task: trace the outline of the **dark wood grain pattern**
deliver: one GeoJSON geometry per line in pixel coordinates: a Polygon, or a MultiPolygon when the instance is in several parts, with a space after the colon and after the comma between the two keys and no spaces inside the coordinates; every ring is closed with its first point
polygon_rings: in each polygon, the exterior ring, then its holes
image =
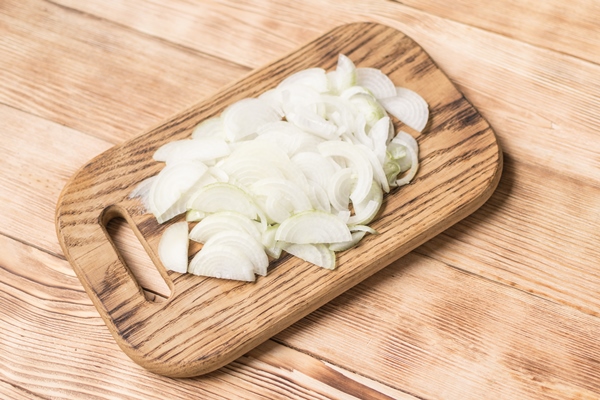
{"type": "Polygon", "coordinates": [[[421,48],[411,39],[394,29],[374,23],[356,23],[339,27],[283,58],[252,73],[204,101],[176,115],[147,132],[98,156],[79,170],[66,185],[57,204],[56,223],[59,240],[65,254],[120,347],[137,363],[156,373],[177,377],[192,376],[207,373],[232,361],[299,319],[306,315],[473,212],[487,200],[497,185],[502,170],[502,155],[493,130],[421,48]],[[166,272],[158,260],[156,247],[164,226],[158,225],[151,215],[146,214],[138,201],[127,196],[138,182],[158,172],[159,166],[150,158],[157,148],[168,141],[188,137],[196,124],[208,117],[219,114],[227,105],[242,98],[255,96],[276,85],[281,79],[298,70],[318,66],[328,69],[335,65],[339,53],[347,54],[358,66],[381,68],[399,86],[404,86],[420,92],[430,104],[431,119],[425,131],[417,137],[420,147],[421,168],[413,184],[396,190],[387,196],[380,214],[372,226],[381,233],[364,239],[357,248],[338,254],[338,269],[330,271],[317,268],[292,257],[286,257],[272,266],[269,274],[252,284],[217,280],[166,272]],[[167,300],[159,303],[147,300],[107,234],[106,226],[115,216],[126,219],[146,249],[172,292],[167,300]]]}

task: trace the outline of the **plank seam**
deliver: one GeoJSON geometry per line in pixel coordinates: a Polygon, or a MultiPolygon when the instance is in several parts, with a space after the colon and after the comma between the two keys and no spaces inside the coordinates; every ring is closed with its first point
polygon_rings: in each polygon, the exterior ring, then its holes
{"type": "Polygon", "coordinates": [[[419,13],[431,15],[432,17],[443,19],[448,21],[475,29],[512,40],[536,48],[551,52],[583,62],[589,63],[593,65],[600,66],[600,63],[583,58],[579,56],[545,46],[537,44],[527,40],[523,40],[511,35],[505,34],[495,30],[485,28],[480,26],[469,24],[453,18],[443,16],[423,10],[413,6],[406,4],[400,0],[385,0],[390,3],[394,3],[413,10],[419,13]]]}
{"type": "Polygon", "coordinates": [[[174,48],[179,49],[194,55],[200,55],[214,60],[218,60],[230,65],[244,68],[249,70],[253,69],[251,67],[241,64],[236,63],[230,60],[207,53],[201,51],[184,45],[179,43],[173,42],[167,39],[144,32],[109,19],[104,18],[94,14],[86,12],[60,4],[50,0],[43,0],[46,2],[69,12],[105,23],[116,26],[140,36],[146,37],[174,48]]]}
{"type": "MultiPolygon", "coordinates": [[[[379,379],[374,378],[366,375],[358,371],[339,364],[329,359],[323,358],[316,354],[301,348],[293,346],[279,339],[278,340],[276,336],[269,339],[281,345],[309,356],[321,362],[325,362],[343,370],[347,371],[365,378],[378,383],[382,385],[406,394],[412,396],[416,399],[421,400],[428,400],[427,398],[417,395],[405,389],[390,385],[390,384],[379,379]]],[[[377,390],[372,388],[370,389],[377,390]]]]}
{"type": "MultiPolygon", "coordinates": [[[[449,263],[435,258],[421,251],[417,247],[413,252],[423,257],[443,264],[462,273],[482,279],[491,283],[500,285],[510,289],[516,290],[520,292],[534,297],[540,300],[556,305],[569,308],[588,316],[600,318],[599,314],[591,310],[587,312],[581,309],[582,308],[568,302],[564,302],[533,292],[531,292],[517,286],[510,285],[510,284],[487,277],[449,263]]],[[[454,238],[450,238],[453,240],[458,240],[454,238]]],[[[445,234],[443,233],[439,235],[445,234]]]]}
{"type": "Polygon", "coordinates": [[[52,256],[64,261],[67,261],[65,256],[61,254],[57,253],[34,244],[18,238],[9,234],[4,232],[0,232],[0,235],[24,245],[35,249],[44,253],[52,256]]]}
{"type": "Polygon", "coordinates": [[[27,394],[28,395],[35,396],[36,398],[43,399],[51,399],[47,397],[44,397],[32,391],[14,383],[4,379],[0,379],[0,382],[6,383],[8,385],[27,394]]]}

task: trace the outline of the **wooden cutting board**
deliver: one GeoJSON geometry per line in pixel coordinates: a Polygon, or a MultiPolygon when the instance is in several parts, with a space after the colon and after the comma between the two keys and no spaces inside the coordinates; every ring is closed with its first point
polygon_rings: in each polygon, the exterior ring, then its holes
{"type": "MultiPolygon", "coordinates": [[[[176,115],[149,131],[96,157],[80,169],[65,186],[57,204],[56,218],[57,234],[65,254],[120,347],[137,363],[156,373],[174,377],[186,377],[207,373],[230,362],[476,210],[487,200],[497,185],[502,170],[502,154],[493,130],[421,48],[411,39],[394,29],[374,23],[356,23],[339,27],[285,57],[258,70],[196,105],[176,115]],[[259,95],[295,71],[312,67],[334,68],[340,53],[347,54],[358,66],[379,68],[399,86],[410,88],[421,94],[430,105],[430,121],[423,133],[415,134],[420,146],[420,170],[412,184],[394,190],[387,195],[379,215],[371,225],[379,234],[366,236],[357,247],[338,254],[338,268],[333,271],[318,268],[293,257],[283,257],[271,266],[269,274],[253,283],[235,282],[167,272],[157,258],[157,243],[165,226],[157,224],[153,216],[145,213],[139,199],[129,199],[128,195],[140,181],[159,172],[163,166],[152,159],[153,152],[166,142],[189,137],[194,127],[206,118],[220,114],[226,106],[240,99],[259,95]],[[131,226],[171,290],[171,296],[164,302],[148,301],[107,234],[106,225],[114,217],[123,217],[131,226]]],[[[398,120],[395,128],[404,128],[398,120]]]]}

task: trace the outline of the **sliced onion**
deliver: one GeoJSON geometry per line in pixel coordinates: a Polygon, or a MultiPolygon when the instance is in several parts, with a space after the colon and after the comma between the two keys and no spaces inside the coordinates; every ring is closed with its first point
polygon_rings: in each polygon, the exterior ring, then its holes
{"type": "Polygon", "coordinates": [[[245,233],[257,240],[261,240],[262,235],[261,230],[255,221],[242,214],[235,211],[221,211],[206,216],[190,231],[189,236],[190,239],[200,243],[205,243],[214,235],[224,231],[240,231],[245,233]]]}
{"type": "Polygon", "coordinates": [[[420,95],[413,91],[405,88],[397,88],[397,92],[396,96],[382,99],[380,101],[386,111],[408,126],[420,132],[424,129],[428,121],[429,115],[429,111],[427,103],[420,95]]]}
{"type": "Polygon", "coordinates": [[[381,186],[373,181],[371,189],[366,199],[359,203],[353,204],[354,214],[348,219],[347,224],[351,226],[359,224],[366,224],[372,221],[378,213],[383,201],[383,192],[381,186]]]}
{"type": "Polygon", "coordinates": [[[330,203],[335,210],[342,211],[347,211],[350,203],[350,194],[355,184],[354,174],[352,168],[343,168],[334,173],[331,177],[327,192],[330,203]]]}
{"type": "Polygon", "coordinates": [[[261,242],[249,234],[242,230],[236,230],[224,230],[214,234],[204,243],[203,250],[209,251],[211,247],[223,245],[238,250],[246,256],[252,264],[254,273],[261,276],[266,276],[269,261],[261,242]]]}
{"type": "Polygon", "coordinates": [[[208,167],[201,162],[196,160],[192,160],[164,166],[154,181],[149,194],[149,200],[150,210],[156,217],[160,224],[186,211],[186,207],[187,197],[192,188],[202,179],[208,169],[208,167]]]}
{"type": "Polygon", "coordinates": [[[382,205],[383,192],[411,181],[418,170],[418,143],[406,132],[395,133],[389,113],[414,129],[423,128],[427,122],[429,109],[422,97],[407,89],[395,87],[386,75],[374,68],[357,68],[349,57],[340,54],[335,70],[328,72],[317,67],[292,74],[277,86],[252,99],[243,99],[228,106],[221,115],[209,118],[194,129],[191,138],[169,143],[158,149],[154,156],[155,160],[165,162],[165,167],[158,175],[140,183],[129,197],[138,197],[160,223],[182,213],[187,213],[177,235],[170,233],[164,237],[160,252],[164,254],[171,237],[178,237],[176,270],[183,271],[183,248],[188,249],[189,239],[205,244],[187,267],[189,272],[209,276],[250,281],[267,272],[268,257],[278,258],[284,248],[291,254],[326,268],[335,268],[335,252],[355,246],[366,233],[377,233],[367,223],[374,219],[382,205]],[[186,236],[182,233],[188,221],[198,222],[186,236]]]}
{"type": "Polygon", "coordinates": [[[186,221],[181,221],[173,224],[166,228],[161,237],[158,247],[158,255],[165,269],[180,273],[186,273],[188,265],[188,225],[186,221]]]}
{"type": "Polygon", "coordinates": [[[344,158],[349,162],[357,177],[355,186],[350,196],[353,203],[359,203],[366,197],[370,189],[373,178],[373,169],[369,161],[362,152],[350,143],[329,141],[320,144],[318,148],[321,154],[328,156],[335,157],[335,156],[344,158]]]}
{"type": "Polygon", "coordinates": [[[369,146],[377,157],[380,165],[384,164],[387,149],[390,126],[390,118],[386,116],[375,123],[372,127],[369,132],[369,137],[371,140],[372,145],[369,146]]]}
{"type": "Polygon", "coordinates": [[[256,98],[247,98],[234,103],[224,110],[222,116],[225,134],[225,138],[230,141],[234,141],[242,139],[256,133],[257,129],[267,123],[277,121],[281,119],[281,115],[266,101],[256,98]]]}
{"type": "Polygon", "coordinates": [[[287,121],[277,121],[262,126],[257,132],[257,136],[256,141],[268,141],[275,144],[288,154],[289,157],[299,152],[308,151],[315,151],[318,144],[324,140],[314,135],[311,135],[297,127],[297,126],[287,121]]]}
{"type": "Polygon", "coordinates": [[[356,68],[357,81],[357,85],[367,89],[375,98],[380,99],[396,96],[396,87],[389,77],[378,69],[372,68],[356,68]]]}
{"type": "Polygon", "coordinates": [[[292,85],[300,85],[309,87],[320,93],[324,93],[328,91],[328,82],[325,70],[321,68],[309,68],[295,73],[284,79],[277,87],[282,88],[292,85]]]}
{"type": "Polygon", "coordinates": [[[150,195],[151,189],[153,185],[155,180],[157,179],[157,175],[145,179],[139,183],[129,195],[128,198],[139,198],[147,212],[151,210],[149,197],[150,195]]]}
{"type": "Polygon", "coordinates": [[[349,242],[333,243],[329,245],[329,249],[336,252],[340,251],[344,251],[356,246],[365,235],[367,233],[364,231],[351,232],[352,238],[349,242]]]}
{"type": "Polygon", "coordinates": [[[282,252],[283,246],[282,248],[283,242],[278,242],[275,238],[276,233],[279,225],[274,225],[269,227],[264,231],[262,233],[261,242],[263,245],[268,256],[278,260],[282,252]]]}
{"type": "Polygon", "coordinates": [[[349,98],[349,100],[356,108],[358,113],[364,116],[367,126],[367,127],[371,127],[376,123],[382,118],[386,116],[386,111],[384,108],[372,95],[363,93],[359,93],[349,98]]]}
{"type": "Polygon", "coordinates": [[[353,62],[346,56],[341,53],[338,57],[338,62],[335,70],[328,73],[327,76],[329,80],[329,90],[335,94],[339,94],[356,84],[356,68],[353,62]]]}
{"type": "Polygon", "coordinates": [[[360,231],[372,234],[378,234],[378,232],[372,228],[366,225],[353,225],[349,226],[349,228],[352,233],[356,232],[360,232],[360,231]]]}
{"type": "Polygon", "coordinates": [[[202,248],[194,257],[190,263],[188,268],[188,272],[197,275],[225,279],[251,282],[255,281],[254,266],[248,257],[238,249],[231,246],[221,244],[212,246],[209,248],[202,248]]]}
{"type": "Polygon", "coordinates": [[[196,139],[210,137],[214,137],[225,138],[224,131],[223,121],[221,117],[214,117],[207,119],[197,125],[191,135],[192,139],[196,139]]]}
{"type": "Polygon", "coordinates": [[[396,181],[396,186],[402,186],[410,183],[415,176],[418,170],[418,157],[411,146],[407,146],[406,148],[408,152],[409,156],[411,160],[411,165],[410,169],[406,172],[404,176],[396,181]]]}
{"type": "Polygon", "coordinates": [[[169,142],[159,148],[153,155],[154,160],[169,163],[193,160],[207,161],[217,159],[226,156],[230,153],[230,149],[227,143],[222,138],[208,137],[207,138],[187,139],[169,142]]]}
{"type": "Polygon", "coordinates": [[[189,203],[189,207],[201,211],[208,213],[213,213],[221,211],[236,211],[246,216],[251,219],[256,219],[258,215],[256,207],[252,199],[248,194],[238,187],[231,184],[218,182],[208,185],[197,191],[189,203]]]}
{"type": "Polygon", "coordinates": [[[284,246],[284,251],[312,264],[323,268],[332,270],[335,269],[336,263],[336,257],[334,252],[327,245],[321,244],[308,244],[286,243],[284,246]]]}
{"type": "Polygon", "coordinates": [[[197,222],[201,220],[206,217],[206,213],[205,213],[201,211],[192,209],[188,209],[186,213],[186,221],[191,222],[197,222]]]}
{"type": "Polygon", "coordinates": [[[279,241],[304,244],[309,243],[336,243],[351,240],[351,234],[346,224],[338,217],[334,215],[320,211],[306,211],[295,215],[282,222],[277,231],[275,238],[279,241]]]}

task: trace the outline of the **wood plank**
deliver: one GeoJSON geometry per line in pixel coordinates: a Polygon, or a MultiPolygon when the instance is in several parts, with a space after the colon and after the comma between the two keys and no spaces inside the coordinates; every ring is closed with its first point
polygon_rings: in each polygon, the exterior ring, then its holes
{"type": "Polygon", "coordinates": [[[163,39],[255,69],[260,67],[342,23],[344,19],[325,12],[326,8],[309,6],[302,3],[288,2],[284,4],[266,1],[240,2],[197,2],[193,3],[183,0],[170,1],[168,5],[161,2],[142,0],[136,0],[124,2],[113,2],[108,5],[100,0],[82,2],[75,0],[57,0],[57,4],[102,18],[163,39]]]}
{"type": "Polygon", "coordinates": [[[62,253],[57,239],[54,218],[56,204],[61,190],[78,168],[95,156],[111,147],[111,143],[95,138],[10,107],[0,105],[0,119],[3,123],[0,131],[3,139],[0,148],[0,185],[4,188],[0,192],[0,202],[8,205],[10,212],[0,213],[0,232],[58,255],[62,253]],[[77,143],[76,148],[71,145],[77,143]]]}
{"type": "Polygon", "coordinates": [[[449,267],[429,257],[411,253],[327,304],[275,337],[276,341],[321,357],[329,362],[355,370],[368,377],[376,378],[387,385],[401,388],[419,398],[469,399],[496,398],[523,399],[562,399],[567,398],[596,399],[600,394],[600,347],[597,338],[600,333],[600,322],[598,318],[458,269],[449,267]]]}
{"type": "Polygon", "coordinates": [[[398,390],[367,379],[354,380],[350,371],[330,367],[313,357],[272,342],[268,342],[219,371],[200,378],[180,380],[170,379],[152,374],[133,363],[117,346],[67,262],[49,254],[0,235],[0,246],[4,251],[0,253],[0,329],[3,333],[0,339],[0,398],[104,398],[139,399],[200,397],[204,399],[332,399],[336,398],[415,399],[398,390]]]}
{"type": "Polygon", "coordinates": [[[439,0],[401,0],[402,4],[448,19],[455,20],[465,24],[492,31],[515,39],[524,42],[581,58],[596,63],[600,63],[600,35],[598,35],[598,22],[597,17],[600,13],[600,6],[596,0],[579,0],[567,3],[560,1],[533,2],[516,0],[505,0],[490,2],[475,2],[468,0],[461,0],[450,2],[439,0]]]}
{"type": "Polygon", "coordinates": [[[0,15],[0,51],[4,55],[0,59],[0,102],[10,106],[116,143],[136,135],[150,126],[214,92],[228,82],[248,71],[245,67],[146,35],[114,23],[41,0],[5,0],[0,15]]]}
{"type": "MultiPolygon", "coordinates": [[[[169,8],[139,0],[114,4],[118,11],[107,8],[101,0],[79,2],[72,0],[59,0],[66,6],[106,18],[176,43],[185,43],[200,51],[219,52],[226,59],[233,60],[240,51],[237,44],[243,37],[262,44],[261,34],[276,29],[282,32],[281,38],[268,38],[276,43],[271,46],[254,45],[251,52],[243,48],[243,63],[254,68],[264,65],[270,59],[293,49],[313,37],[339,24],[366,19],[386,24],[408,34],[425,49],[491,123],[499,135],[506,152],[544,166],[595,180],[600,179],[600,169],[595,155],[600,151],[600,141],[596,140],[600,119],[600,66],[564,54],[524,44],[517,38],[509,38],[426,12],[398,3],[366,0],[353,2],[351,6],[333,1],[304,1],[301,6],[275,0],[256,1],[246,5],[232,0],[191,6],[183,0],[169,2],[169,8]],[[221,32],[206,28],[215,14],[219,15],[218,25],[234,26],[225,36],[221,32]],[[308,8],[311,18],[300,20],[294,7],[308,8]],[[582,154],[575,159],[564,157],[565,147],[568,151],[582,154]],[[207,40],[190,42],[189,37],[203,36],[207,40]],[[185,26],[190,30],[175,30],[170,26],[185,26]],[[170,16],[168,20],[158,17],[164,13],[170,16]],[[533,146],[539,151],[531,152],[533,146]],[[561,102],[551,101],[560,98],[561,102]]],[[[539,15],[543,15],[559,3],[549,2],[543,7],[503,0],[499,2],[477,4],[476,9],[489,13],[505,4],[520,9],[535,7],[539,15]]],[[[576,10],[587,10],[597,6],[592,0],[579,0],[571,7],[576,10]]],[[[411,5],[424,3],[429,12],[443,2],[431,0],[424,2],[410,1],[411,5]]],[[[565,22],[565,33],[578,28],[565,22]]],[[[590,40],[599,41],[598,35],[589,34],[590,40]]],[[[470,2],[459,1],[461,7],[470,2]]],[[[444,6],[452,10],[454,3],[444,6]]]]}
{"type": "Polygon", "coordinates": [[[600,316],[600,252],[597,241],[597,228],[600,221],[600,188],[596,182],[584,182],[564,178],[544,168],[528,165],[506,156],[504,173],[498,188],[488,202],[474,214],[427,243],[417,250],[421,254],[434,258],[452,266],[513,286],[522,290],[572,307],[595,316],[600,316]]]}

